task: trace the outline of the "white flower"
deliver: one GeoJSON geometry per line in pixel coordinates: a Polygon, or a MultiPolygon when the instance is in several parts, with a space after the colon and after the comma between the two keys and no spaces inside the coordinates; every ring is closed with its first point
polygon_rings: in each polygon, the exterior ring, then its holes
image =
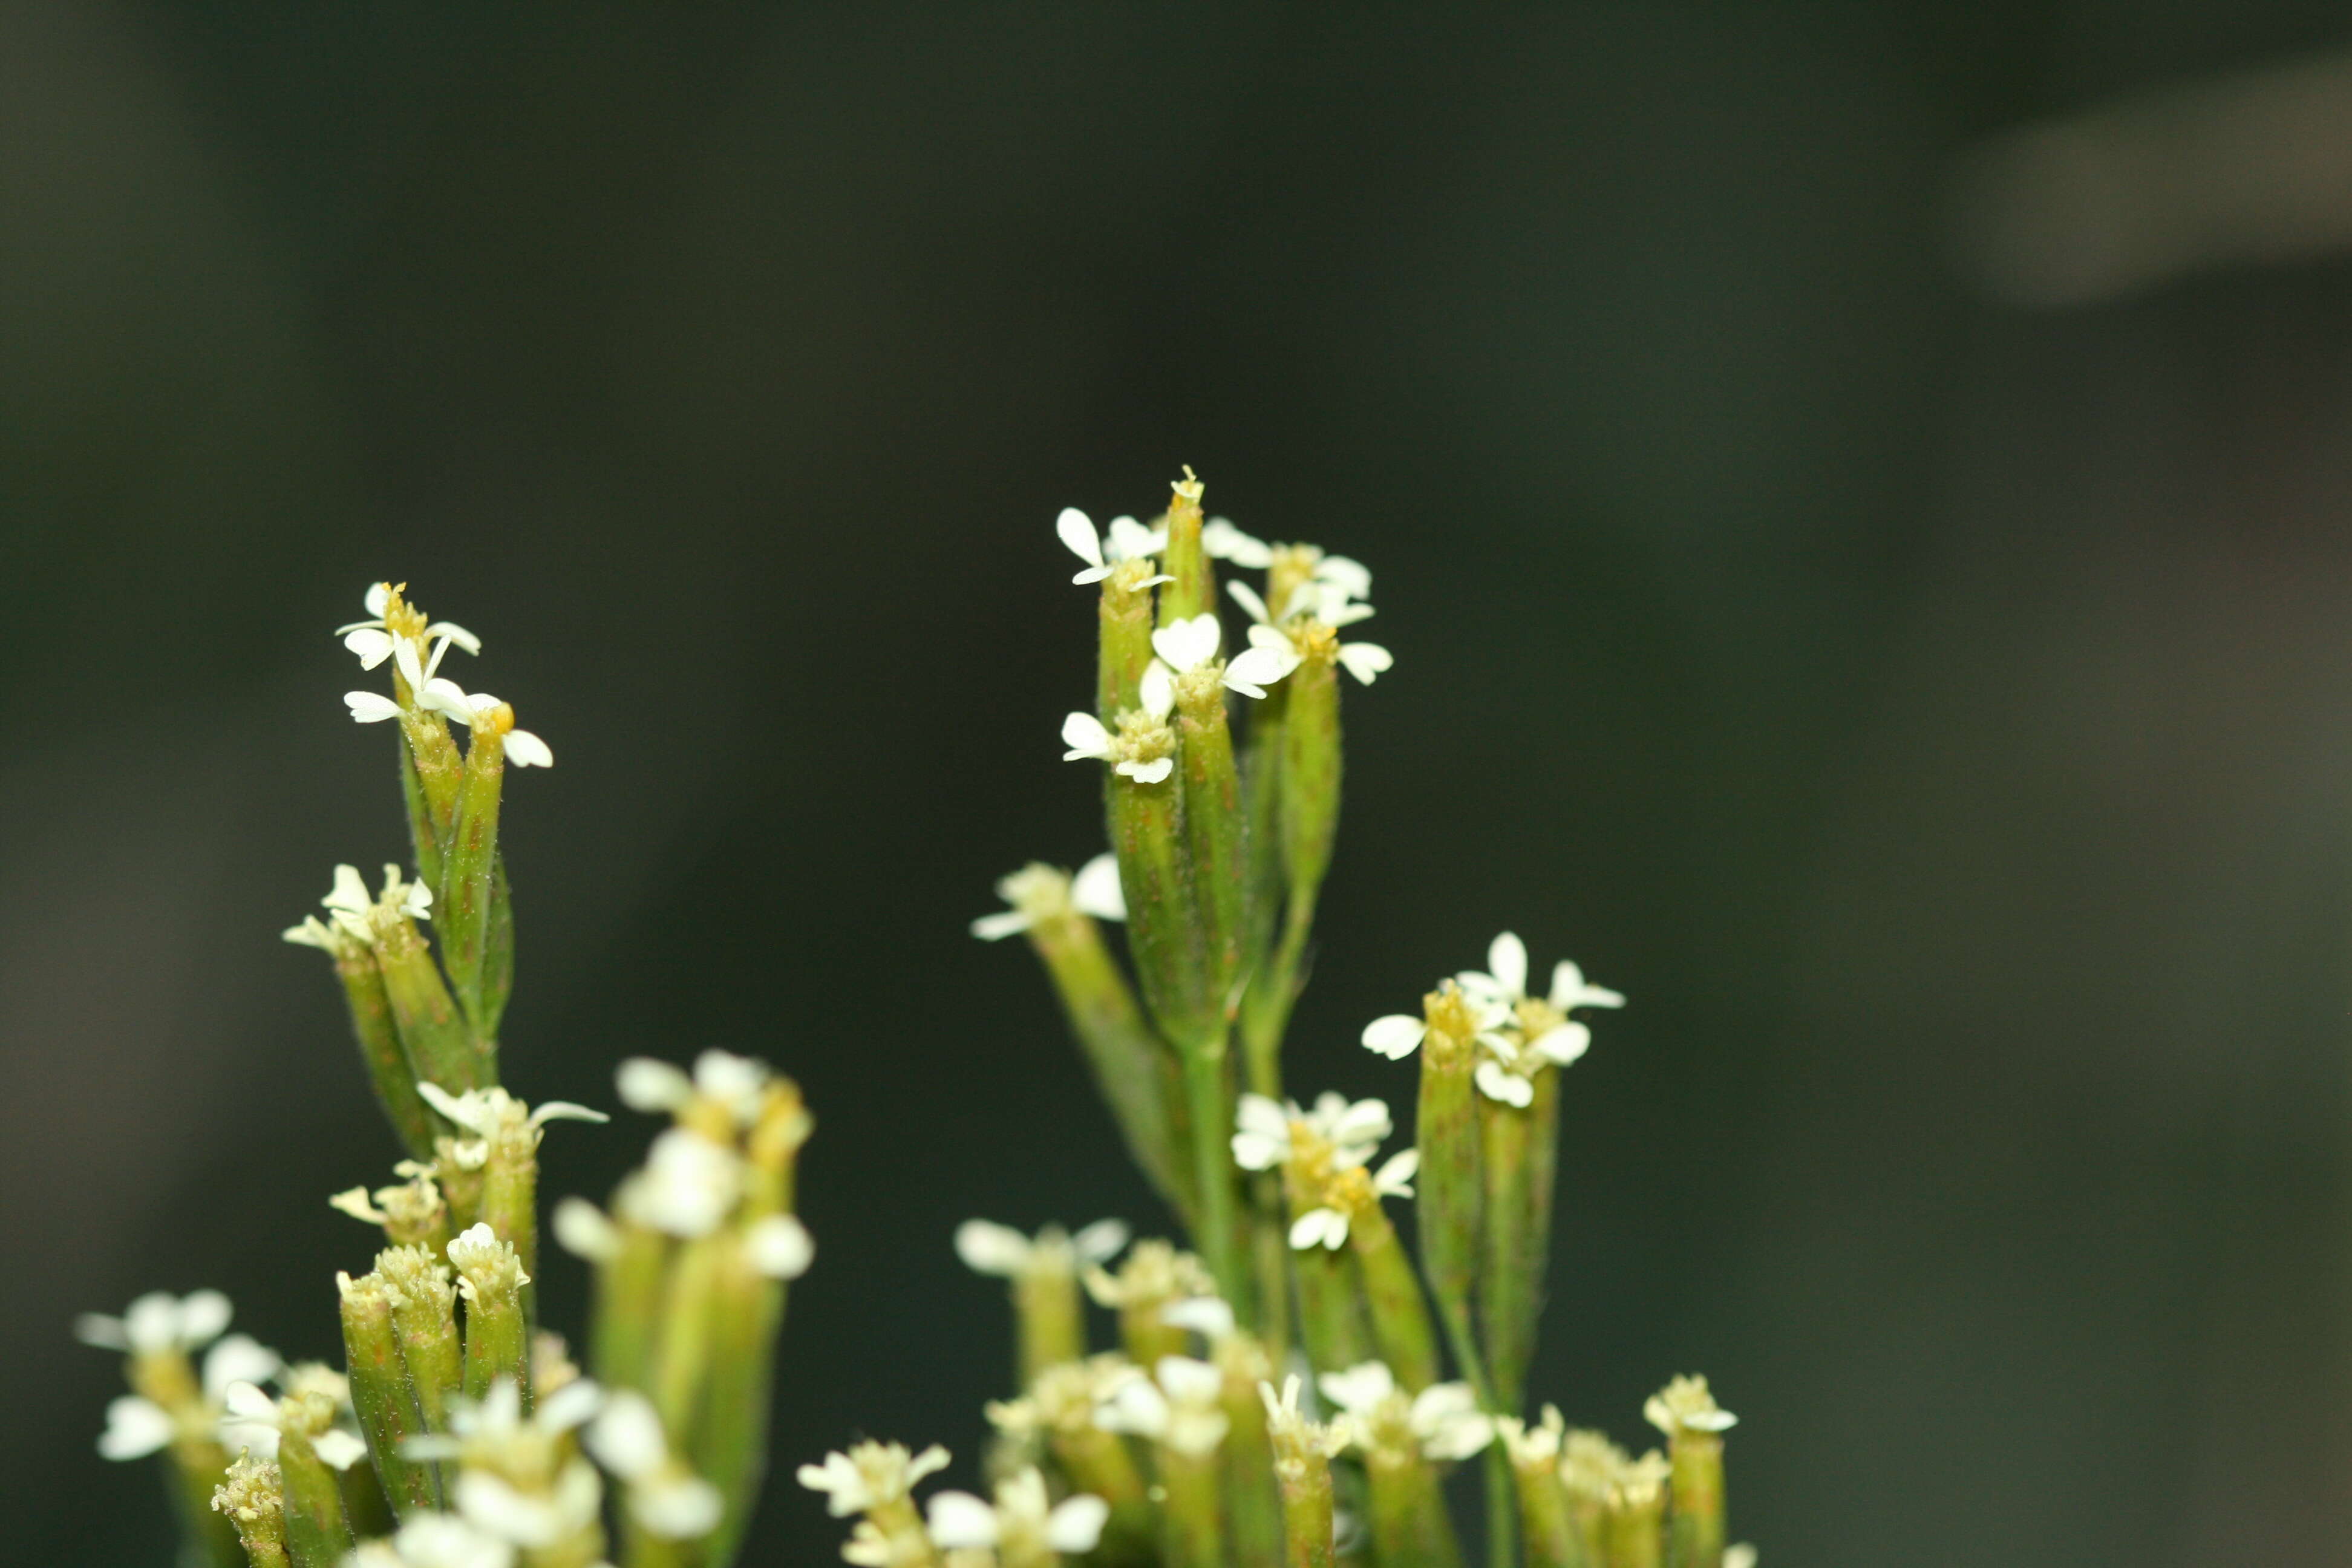
{"type": "Polygon", "coordinates": [[[803,1464],[795,1474],[803,1487],[827,1494],[829,1513],[837,1518],[863,1512],[908,1498],[914,1485],[925,1477],[944,1468],[950,1461],[949,1451],[937,1444],[912,1457],[903,1444],[869,1442],[856,1445],[847,1452],[828,1452],[823,1465],[803,1464]]]}
{"type": "MultiPolygon", "coordinates": [[[[298,1414],[300,1406],[275,1399],[251,1381],[239,1379],[227,1384],[220,1401],[225,1412],[217,1428],[224,1447],[232,1451],[244,1450],[264,1458],[276,1456],[286,1421],[308,1419],[307,1414],[298,1414]]],[[[367,1455],[365,1443],[354,1433],[331,1427],[312,1436],[312,1447],[319,1458],[338,1471],[346,1470],[367,1455]]]]}
{"type": "MultiPolygon", "coordinates": [[[[448,678],[428,678],[418,689],[418,705],[467,727],[479,742],[494,738],[502,748],[506,762],[517,767],[552,766],[551,749],[533,732],[514,728],[511,706],[488,693],[467,693],[448,678]]],[[[354,719],[361,722],[374,721],[373,717],[362,717],[357,700],[369,694],[350,693],[345,700],[352,704],[354,719]]]]}
{"type": "MultiPolygon", "coordinates": [[[[362,654],[362,668],[373,668],[389,656],[422,708],[439,709],[450,692],[464,697],[455,683],[437,677],[438,667],[451,644],[466,647],[469,653],[478,652],[478,640],[446,622],[427,628],[426,637],[437,637],[429,657],[421,653],[422,641],[358,622],[345,638],[346,646],[362,654]],[[437,701],[436,689],[445,689],[437,701]]],[[[398,717],[402,710],[394,700],[381,693],[353,690],[343,697],[355,722],[373,723],[398,717]]],[[[472,715],[468,711],[451,715],[470,723],[472,715]]]]}
{"type": "Polygon", "coordinates": [[[1232,1307],[1221,1298],[1214,1296],[1194,1296],[1170,1301],[1160,1310],[1160,1321],[1167,1325],[1198,1333],[1213,1343],[1230,1338],[1235,1331],[1236,1320],[1232,1307]]]}
{"type": "Polygon", "coordinates": [[[690,1539],[707,1534],[719,1522],[724,1502],[717,1489],[691,1473],[671,1456],[659,1417],[650,1402],[632,1389],[611,1392],[583,1436],[587,1447],[605,1468],[630,1484],[630,1511],[649,1532],[668,1539],[690,1539]]]}
{"type": "Polygon", "coordinates": [[[1184,1455],[1201,1456],[1214,1450],[1225,1436],[1231,1423],[1219,1405],[1223,1376],[1214,1365],[1191,1357],[1171,1355],[1160,1357],[1150,1377],[1135,1368],[1113,1385],[1107,1399],[1096,1408],[1095,1423],[1104,1430],[1146,1437],[1184,1455]]]}
{"type": "MultiPolygon", "coordinates": [[[[373,942],[378,933],[403,920],[429,920],[433,900],[431,890],[424,883],[405,881],[397,864],[384,863],[383,893],[372,898],[356,867],[340,863],[334,869],[331,890],[319,901],[330,911],[330,921],[338,931],[362,942],[373,942]]],[[[283,933],[287,940],[310,942],[306,925],[283,933]]]]}
{"type": "Polygon", "coordinates": [[[457,1474],[452,1495],[460,1516],[484,1534],[531,1552],[548,1551],[576,1540],[594,1527],[603,1501],[603,1488],[588,1461],[575,1458],[562,1467],[548,1490],[525,1490],[491,1470],[468,1468],[457,1474]]]}
{"type": "Polygon", "coordinates": [[[1003,1543],[1009,1554],[1024,1560],[1048,1552],[1074,1556],[1094,1551],[1110,1511],[1101,1498],[1080,1493],[1049,1508],[1045,1479],[1034,1466],[998,1484],[993,1506],[971,1493],[950,1489],[934,1494],[927,1503],[929,1531],[935,1545],[946,1549],[991,1549],[1003,1543]]]}
{"type": "MultiPolygon", "coordinates": [[[[1076,585],[1103,581],[1124,561],[1153,555],[1166,547],[1166,531],[1147,529],[1130,515],[1115,518],[1108,526],[1107,544],[1086,512],[1075,508],[1066,508],[1056,516],[1056,531],[1063,543],[1087,564],[1071,581],[1076,585]]],[[[1173,581],[1165,575],[1150,580],[1153,582],[1173,581]]]]}
{"type": "Polygon", "coordinates": [[[1117,735],[1092,714],[1076,710],[1066,715],[1060,733],[1066,748],[1063,761],[1088,758],[1112,763],[1116,772],[1143,784],[1161,783],[1172,773],[1173,759],[1168,754],[1172,740],[1165,722],[1174,704],[1174,679],[1165,665],[1156,658],[1148,665],[1139,681],[1139,709],[1123,716],[1117,735]]]}
{"type": "Polygon", "coordinates": [[[765,1216],[750,1226],[743,1236],[744,1253],[755,1271],[771,1278],[787,1281],[802,1277],[813,1264],[815,1243],[803,1224],[793,1215],[779,1214],[765,1216]]]}
{"type": "MultiPolygon", "coordinates": [[[[1293,590],[1279,623],[1271,618],[1265,603],[1255,592],[1238,581],[1228,584],[1228,590],[1251,618],[1251,652],[1234,661],[1239,666],[1261,654],[1264,662],[1249,662],[1243,677],[1259,685],[1287,674],[1299,663],[1299,640],[1315,637],[1318,626],[1334,631],[1374,615],[1371,605],[1354,601],[1358,590],[1345,584],[1361,584],[1360,592],[1369,592],[1370,574],[1345,557],[1324,557],[1317,571],[1334,567],[1336,580],[1311,579],[1293,590]]],[[[1360,682],[1368,685],[1393,666],[1393,658],[1384,647],[1368,642],[1338,643],[1335,657],[1360,682]]]]}
{"type": "Polygon", "coordinates": [[[535,1132],[552,1120],[569,1120],[603,1123],[611,1120],[607,1114],[573,1102],[549,1100],[531,1109],[499,1088],[470,1089],[455,1096],[433,1082],[419,1080],[418,1092],[443,1118],[479,1137],[488,1138],[509,1125],[519,1124],[535,1132]]]}
{"type": "Polygon", "coordinates": [[[1388,1106],[1378,1098],[1351,1101],[1336,1092],[1327,1091],[1318,1097],[1312,1111],[1303,1111],[1294,1103],[1280,1104],[1253,1092],[1241,1095],[1232,1148],[1237,1165],[1254,1171],[1273,1169],[1289,1159],[1293,1152],[1293,1122],[1302,1123],[1313,1136],[1329,1144],[1334,1163],[1340,1166],[1363,1164],[1393,1129],[1388,1106]]]}
{"type": "Polygon", "coordinates": [[[1326,1397],[1356,1418],[1360,1440],[1380,1441],[1384,1431],[1407,1434],[1425,1458],[1457,1461],[1480,1452],[1494,1437],[1493,1419],[1476,1409],[1475,1395],[1465,1382],[1434,1384],[1407,1402],[1386,1364],[1368,1361],[1344,1371],[1321,1373],[1317,1382],[1326,1397]]]}
{"type": "Polygon", "coordinates": [[[551,1226],[556,1241],[573,1256],[591,1261],[605,1261],[618,1255],[622,1243],[620,1230],[596,1205],[572,1195],[556,1204],[551,1217],[551,1226]]]}
{"type": "Polygon", "coordinates": [[[993,942],[1031,929],[1043,921],[1062,918],[1074,910],[1104,920],[1125,921],[1126,910],[1116,857],[1107,852],[1089,859],[1075,877],[1056,868],[1034,862],[999,879],[994,889],[1012,908],[974,919],[970,928],[974,937],[993,942]]]}
{"type": "MultiPolygon", "coordinates": [[[[339,626],[333,634],[343,640],[345,647],[361,658],[362,668],[373,669],[393,654],[397,638],[388,632],[385,617],[394,588],[387,581],[371,584],[363,595],[363,605],[370,618],[339,626]]],[[[479,655],[479,638],[453,622],[436,622],[424,626],[424,638],[454,643],[470,654],[479,655]]]]}
{"type": "MultiPolygon", "coordinates": [[[[1217,658],[1223,632],[1214,612],[1205,613],[1171,622],[1152,633],[1152,646],[1160,659],[1180,678],[1203,669],[1217,658]]],[[[1251,698],[1264,699],[1265,684],[1289,673],[1297,661],[1294,653],[1286,664],[1282,655],[1255,646],[1224,667],[1218,679],[1223,687],[1251,698]]]]}
{"type": "Polygon", "coordinates": [[[1407,1015],[1390,1015],[1376,1019],[1365,1027],[1360,1037],[1365,1047],[1391,1059],[1402,1059],[1418,1048],[1426,1034],[1426,1023],[1422,1017],[1407,1015]]]}
{"type": "Polygon", "coordinates": [[[1721,1433],[1737,1424],[1738,1416],[1718,1407],[1704,1376],[1676,1376],[1662,1390],[1646,1400],[1643,1411],[1645,1420],[1671,1437],[1683,1429],[1706,1433],[1721,1433]]]}
{"type": "Polygon", "coordinates": [[[363,1568],[512,1568],[517,1557],[512,1544],[483,1531],[455,1515],[426,1512],[411,1517],[389,1542],[362,1547],[348,1563],[363,1564],[363,1568]]]}
{"type": "Polygon", "coordinates": [[[1502,1063],[1491,1059],[1480,1061],[1474,1074],[1475,1081],[1481,1091],[1496,1101],[1525,1109],[1532,1103],[1534,1089],[1532,1082],[1523,1075],[1513,1072],[1502,1063]]]}
{"type": "MultiPolygon", "coordinates": [[[[1529,1001],[1526,989],[1529,965],[1524,944],[1514,933],[1505,931],[1490,944],[1487,971],[1466,971],[1455,977],[1465,994],[1477,1003],[1487,1005],[1499,1005],[1515,1009],[1529,1001]]],[[[1564,960],[1555,966],[1550,992],[1546,1000],[1550,1009],[1563,1016],[1577,1006],[1622,1007],[1625,998],[1616,991],[1586,984],[1579,966],[1564,960]]],[[[1530,1047],[1562,1066],[1582,1056],[1591,1040],[1585,1026],[1564,1018],[1528,1044],[1530,1047]]]]}
{"type": "Polygon", "coordinates": [[[1042,1263],[1065,1268],[1101,1264],[1125,1247],[1130,1229],[1124,1221],[1107,1217],[1083,1228],[1074,1237],[1064,1237],[1055,1226],[1048,1226],[1034,1238],[1010,1227],[975,1217],[959,1226],[953,1243],[959,1258],[976,1273],[1006,1278],[1019,1277],[1042,1263]]]}
{"type": "Polygon", "coordinates": [[[192,1351],[214,1341],[225,1331],[234,1314],[230,1300],[218,1290],[203,1289],[180,1299],[166,1292],[152,1292],[136,1299],[121,1317],[86,1312],[75,1320],[74,1333],[86,1344],[136,1354],[155,1354],[192,1351]]]}
{"type": "Polygon", "coordinates": [[[733,1151],[687,1129],[673,1127],[653,1140],[644,1169],[625,1182],[617,1203],[628,1218],[670,1235],[689,1238],[710,1234],[724,1221],[740,1194],[743,1179],[740,1157],[733,1151]]]}
{"type": "MultiPolygon", "coordinates": [[[[1308,1250],[1318,1246],[1335,1250],[1347,1240],[1351,1227],[1348,1210],[1328,1205],[1302,1213],[1288,1230],[1289,1244],[1295,1250],[1308,1250]]],[[[1412,1196],[1419,1161],[1418,1149],[1407,1149],[1390,1158],[1370,1179],[1375,1197],[1412,1196]]]]}
{"type": "Polygon", "coordinates": [[[116,1461],[127,1461],[155,1453],[169,1445],[177,1434],[177,1422],[163,1407],[142,1396],[126,1394],[111,1400],[107,1408],[107,1424],[96,1445],[100,1457],[116,1461]]]}
{"type": "Polygon", "coordinates": [[[672,1064],[647,1058],[629,1058],[616,1069],[616,1094],[629,1108],[647,1114],[678,1110],[698,1098],[725,1108],[740,1126],[749,1128],[761,1118],[771,1072],[761,1061],[711,1048],[698,1056],[692,1077],[672,1064]]]}
{"type": "Polygon", "coordinates": [[[1228,519],[1217,517],[1205,521],[1202,531],[1202,542],[1205,554],[1245,569],[1263,570],[1272,563],[1272,550],[1266,543],[1243,531],[1228,519]]]}

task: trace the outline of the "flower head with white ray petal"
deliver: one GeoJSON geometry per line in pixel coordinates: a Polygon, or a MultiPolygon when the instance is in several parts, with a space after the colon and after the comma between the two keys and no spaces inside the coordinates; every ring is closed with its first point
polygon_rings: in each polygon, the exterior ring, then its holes
{"type": "MultiPolygon", "coordinates": [[[[1055,526],[1058,538],[1085,565],[1072,579],[1073,584],[1087,584],[1108,579],[1125,563],[1143,561],[1166,548],[1166,531],[1149,529],[1129,515],[1114,518],[1105,532],[1098,532],[1089,515],[1077,508],[1065,508],[1057,516],[1055,526]]],[[[1138,586],[1173,580],[1165,576],[1155,576],[1138,586]]]]}
{"type": "Polygon", "coordinates": [[[1098,920],[1124,921],[1126,911],[1116,858],[1108,852],[1094,857],[1074,876],[1057,868],[1035,861],[997,880],[996,892],[1011,908],[975,918],[969,926],[974,936],[989,942],[1046,926],[1082,913],[1098,920]]]}
{"type": "Polygon", "coordinates": [[[1118,714],[1116,731],[1091,714],[1075,710],[1066,716],[1062,728],[1066,762],[1087,757],[1111,763],[1116,773],[1147,785],[1165,782],[1173,773],[1174,733],[1167,721],[1176,700],[1173,676],[1164,664],[1155,658],[1146,668],[1139,683],[1139,706],[1118,714]]]}

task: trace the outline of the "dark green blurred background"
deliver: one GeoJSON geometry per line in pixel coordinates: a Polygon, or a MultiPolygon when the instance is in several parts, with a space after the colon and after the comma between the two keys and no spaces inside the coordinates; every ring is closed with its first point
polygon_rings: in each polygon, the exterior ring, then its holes
{"type": "MultiPolygon", "coordinates": [[[[1630,1441],[1644,1391],[1702,1368],[1734,1410],[1733,1530],[1790,1565],[2319,1563],[2352,1558],[2352,268],[2326,247],[2062,310],[1995,303],[1951,260],[1952,174],[1986,135],[2135,92],[2302,58],[2352,37],[2338,7],[2273,3],[1565,8],[1466,19],[1391,9],[539,7],[445,4],[164,7],[54,0],[0,7],[0,1457],[14,1562],[162,1563],[167,1516],[153,1477],[90,1452],[117,1369],[66,1328],[147,1288],[228,1287],[249,1330],[297,1354],[331,1348],[333,1268],[361,1265],[368,1237],[321,1201],[390,1161],[320,962],[276,938],[325,890],[329,865],[402,852],[388,738],[343,719],[353,668],[327,635],[384,575],[487,638],[463,679],[510,698],[561,764],[514,782],[509,821],[522,945],[507,1077],[522,1093],[605,1101],[617,1058],[729,1045],[798,1075],[820,1118],[804,1195],[820,1263],[794,1299],[758,1564],[830,1561],[839,1531],[788,1469],[858,1432],[975,1450],[982,1400],[1004,1391],[1004,1308],[948,1250],[960,1218],[1158,1221],[1088,1093],[1031,963],[964,934],[1003,870],[1097,848],[1093,773],[1058,763],[1057,719],[1087,692],[1091,606],[1050,530],[1055,510],[1147,510],[1186,461],[1242,526],[1367,561],[1395,672],[1349,700],[1350,795],[1292,1079],[1405,1100],[1410,1079],[1353,1039],[1507,925],[1633,996],[1570,1077],[1559,1282],[1536,1385],[1630,1441]]],[[[604,1192],[648,1128],[551,1135],[549,1191],[604,1192]]]]}

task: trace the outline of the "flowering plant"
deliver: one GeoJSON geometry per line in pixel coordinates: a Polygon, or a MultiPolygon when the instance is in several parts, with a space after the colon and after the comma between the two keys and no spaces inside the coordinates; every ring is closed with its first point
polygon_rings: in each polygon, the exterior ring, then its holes
{"type": "MultiPolygon", "coordinates": [[[[1308,544],[1268,544],[1204,513],[1190,470],[1153,522],[1062,512],[1055,530],[1099,595],[1095,699],[1062,724],[1065,760],[1101,764],[1108,849],[1075,873],[1033,863],[997,884],[1007,908],[971,922],[982,940],[1023,936],[1039,957],[1123,1141],[1184,1236],[1135,1240],[1120,1220],[1031,1234],[974,1219],[954,1239],[968,1267],[1007,1282],[1014,1315],[1013,1397],[989,1406],[988,1494],[914,1489],[950,1461],[944,1450],[864,1441],[797,1469],[853,1529],[841,1555],[866,1568],[1039,1568],[1066,1560],[1175,1568],[1460,1563],[1445,1478],[1474,1461],[1484,1468],[1486,1553],[1496,1568],[1739,1568],[1754,1552],[1724,1543],[1722,1412],[1701,1378],[1675,1378],[1644,1410],[1667,1444],[1638,1458],[1526,1402],[1551,1232],[1560,1076],[1592,1043],[1585,1013],[1625,1002],[1563,961],[1539,993],[1517,936],[1361,1032],[1365,1047],[1413,1071],[1413,1145],[1381,1155],[1398,1129],[1385,1100],[1291,1095],[1282,1057],[1335,838],[1341,793],[1340,671],[1367,687],[1393,666],[1384,647],[1341,635],[1372,616],[1369,570],[1308,544]],[[1223,584],[1247,621],[1228,658],[1219,568],[1265,575],[1223,584]],[[1117,1349],[1088,1344],[1087,1300],[1117,1315],[1117,1349]],[[1413,1202],[1418,1258],[1405,1247],[1385,1204],[1413,1202]]],[[[515,921],[499,830],[506,772],[555,762],[508,704],[441,673],[448,652],[482,644],[383,583],[340,637],[364,670],[389,668],[391,689],[347,695],[352,721],[394,725],[414,866],[385,866],[378,891],[343,865],[316,914],[284,933],[331,961],[372,1088],[408,1153],[382,1186],[356,1185],[329,1200],[383,1239],[370,1272],[336,1275],[344,1363],[291,1365],[229,1327],[226,1297],[154,1295],[79,1326],[84,1341],[123,1352],[132,1392],[110,1405],[100,1452],[115,1460],[167,1455],[188,1568],[722,1568],[737,1557],[766,1470],[769,1390],[788,1282],[811,1267],[814,1244],[793,1212],[796,1163],[813,1125],[795,1086],[761,1063],[713,1049],[690,1068],[636,1058],[616,1075],[621,1104],[670,1121],[604,1206],[568,1197],[551,1209],[550,1233],[594,1268],[586,1373],[538,1320],[538,1147],[551,1122],[607,1119],[584,1104],[520,1100],[499,1083],[498,1031],[513,980],[515,921]]]]}

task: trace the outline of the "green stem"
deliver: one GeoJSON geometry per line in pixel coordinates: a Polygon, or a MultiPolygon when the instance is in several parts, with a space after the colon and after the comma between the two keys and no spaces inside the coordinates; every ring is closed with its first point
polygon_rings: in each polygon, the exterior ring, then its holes
{"type": "Polygon", "coordinates": [[[1482,1143],[1485,1233],[1478,1305],[1482,1343],[1498,1402],[1507,1414],[1518,1411],[1541,1301],[1540,1238],[1533,1234],[1533,1151],[1538,1116],[1554,1110],[1556,1073],[1546,1069],[1537,1102],[1523,1110],[1479,1095],[1477,1104],[1482,1143]]]}
{"type": "Polygon", "coordinates": [[[435,1467],[407,1458],[403,1451],[404,1441],[426,1430],[400,1348],[389,1298],[380,1277],[373,1274],[343,1283],[341,1313],[352,1403],[376,1472],[391,1504],[402,1518],[438,1508],[442,1500],[435,1467]]]}
{"type": "Polygon", "coordinates": [[[1028,1388],[1046,1367],[1082,1359],[1085,1352],[1083,1307],[1075,1268],[1044,1266],[1030,1268],[1013,1278],[1012,1292],[1017,1331],[1017,1362],[1021,1388],[1028,1388]]]}
{"type": "Polygon", "coordinates": [[[1402,1387],[1416,1394],[1438,1381],[1439,1365],[1434,1330],[1418,1279],[1392,1226],[1375,1201],[1367,1211],[1351,1215],[1349,1237],[1362,1275],[1365,1300],[1381,1355],[1402,1387]]]}
{"type": "Polygon", "coordinates": [[[379,940],[376,952],[390,1006],[412,1069],[418,1079],[432,1082],[454,1094],[497,1083],[495,1043],[479,1041],[460,1014],[415,925],[404,919],[379,940]]]}
{"type": "Polygon", "coordinates": [[[668,1272],[669,1241],[659,1230],[616,1218],[621,1242],[614,1255],[599,1264],[592,1324],[591,1360],[595,1377],[607,1385],[652,1394],[656,1336],[661,1321],[661,1305],[668,1272]]]}
{"type": "Polygon", "coordinates": [[[732,1560],[756,1505],[766,1464],[766,1443],[776,1339],[784,1315],[786,1287],[752,1270],[739,1247],[720,1260],[713,1279],[712,1377],[689,1458],[697,1472],[718,1488],[726,1504],[721,1522],[706,1544],[706,1568],[722,1568],[732,1560]]]}
{"type": "Polygon", "coordinates": [[[1183,1454],[1162,1445],[1156,1449],[1163,1491],[1163,1547],[1166,1568],[1223,1568],[1223,1533],[1219,1479],[1219,1455],[1213,1450],[1204,1455],[1183,1454]]]}
{"type": "Polygon", "coordinates": [[[1433,1468],[1417,1456],[1375,1451],[1367,1458],[1371,1530],[1376,1559],[1382,1568],[1461,1568],[1460,1546],[1433,1468]]]}
{"type": "Polygon", "coordinates": [[[653,1402],[674,1444],[694,1428],[698,1403],[705,1392],[711,1367],[713,1297],[725,1250],[737,1245],[732,1237],[722,1233],[685,1241],[673,1261],[660,1316],[653,1375],[653,1402]]]}
{"type": "Polygon", "coordinates": [[[1721,1568],[1725,1542],[1723,1440],[1719,1434],[1677,1427],[1670,1440],[1673,1505],[1669,1525],[1668,1561],[1671,1568],[1721,1568]]]}
{"type": "Polygon", "coordinates": [[[1276,1462],[1276,1477],[1280,1489],[1283,1510],[1286,1568],[1334,1568],[1334,1500],[1331,1469],[1321,1454],[1302,1447],[1297,1454],[1285,1454],[1276,1462]]]}
{"type": "Polygon", "coordinates": [[[442,959],[458,1005],[478,1032],[486,1034],[483,980],[498,844],[505,749],[499,736],[478,728],[467,752],[450,833],[443,845],[442,879],[435,890],[434,921],[439,933],[442,959]]]}
{"type": "Polygon", "coordinates": [[[282,1433],[278,1457],[283,1496],[285,1542],[293,1568],[341,1568],[344,1558],[354,1547],[353,1534],[344,1512],[342,1496],[333,1472],[319,1458],[308,1435],[291,1427],[282,1433]]]}
{"type": "Polygon", "coordinates": [[[1194,1179],[1199,1199],[1198,1247],[1218,1287],[1242,1321],[1254,1321],[1252,1279],[1240,1233],[1236,1210],[1237,1184],[1231,1152],[1234,1094],[1228,1072],[1224,1036],[1220,1033],[1181,1047],[1194,1154],[1194,1179]]]}
{"type": "Polygon", "coordinates": [[[415,1076],[395,1022],[382,971],[373,952],[354,940],[335,954],[334,967],[344,991],[355,1037],[373,1092],[387,1120],[412,1158],[429,1161],[440,1123],[417,1092],[415,1076]]]}
{"type": "Polygon", "coordinates": [[[500,1378],[516,1381],[529,1405],[529,1334],[519,1289],[505,1288],[475,1289],[467,1306],[463,1355],[463,1388],[469,1400],[481,1401],[500,1378]]]}

